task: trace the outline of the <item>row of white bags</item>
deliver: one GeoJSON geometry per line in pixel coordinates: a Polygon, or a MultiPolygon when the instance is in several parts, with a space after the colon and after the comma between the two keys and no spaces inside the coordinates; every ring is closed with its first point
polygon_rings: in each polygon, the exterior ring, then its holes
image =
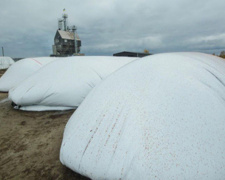
{"type": "Polygon", "coordinates": [[[109,57],[103,56],[99,57],[87,56],[82,57],[77,55],[76,57],[58,58],[31,58],[19,61],[9,68],[0,80],[0,91],[9,91],[9,98],[16,104],[15,108],[19,108],[23,110],[39,111],[48,110],[56,110],[75,109],[83,100],[92,88],[100,82],[104,78],[124,65],[136,59],[137,58],[119,57],[109,57]]]}
{"type": "Polygon", "coordinates": [[[81,104],[67,123],[60,152],[60,159],[63,164],[76,172],[93,179],[222,179],[225,175],[225,126],[225,61],[214,56],[198,53],[168,53],[155,55],[136,60],[128,58],[102,57],[96,57],[91,61],[90,57],[78,57],[85,59],[75,62],[71,58],[54,61],[43,67],[21,82],[10,90],[10,97],[22,110],[59,110],[73,108],[81,104]],[[105,63],[107,58],[111,59],[105,63]],[[96,62],[101,59],[101,63],[96,62]]]}
{"type": "Polygon", "coordinates": [[[169,53],[167,54],[160,54],[142,58],[127,65],[112,74],[93,89],[72,116],[66,126],[61,147],[60,158],[61,162],[72,170],[92,179],[147,179],[205,179],[224,179],[225,175],[225,61],[217,57],[209,55],[197,53],[169,53]]]}

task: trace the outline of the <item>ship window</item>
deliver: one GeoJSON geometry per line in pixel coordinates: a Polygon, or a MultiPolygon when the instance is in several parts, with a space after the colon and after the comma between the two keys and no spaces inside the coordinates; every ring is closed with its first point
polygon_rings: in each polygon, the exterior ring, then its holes
{"type": "Polygon", "coordinates": [[[64,42],[67,42],[67,40],[64,40],[64,42]]]}

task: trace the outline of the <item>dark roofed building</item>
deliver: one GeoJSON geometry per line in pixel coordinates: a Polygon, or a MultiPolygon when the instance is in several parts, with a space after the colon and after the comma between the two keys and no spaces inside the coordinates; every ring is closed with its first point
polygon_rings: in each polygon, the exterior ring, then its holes
{"type": "MultiPolygon", "coordinates": [[[[74,32],[68,31],[57,30],[54,40],[53,51],[54,55],[59,56],[70,56],[74,54],[75,53],[74,40],[74,32]]],[[[80,52],[81,42],[81,41],[78,35],[76,33],[76,37],[78,53],[80,52]]]]}
{"type": "Polygon", "coordinates": [[[79,37],[76,32],[77,28],[75,25],[69,27],[67,21],[68,15],[64,13],[61,19],[58,19],[58,29],[56,32],[54,39],[54,45],[52,46],[53,52],[53,54],[49,56],[60,56],[62,57],[67,56],[78,55],[82,55],[84,54],[80,54],[81,41],[79,37]]]}
{"type": "Polygon", "coordinates": [[[121,52],[113,54],[113,56],[119,56],[134,57],[142,57],[146,56],[151,55],[150,53],[146,53],[134,52],[122,51],[124,52],[121,52]]]}

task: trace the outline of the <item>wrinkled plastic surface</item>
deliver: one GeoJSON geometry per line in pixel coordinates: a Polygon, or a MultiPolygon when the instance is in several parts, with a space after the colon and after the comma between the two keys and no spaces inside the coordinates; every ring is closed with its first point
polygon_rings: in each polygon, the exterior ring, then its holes
{"type": "Polygon", "coordinates": [[[9,96],[16,105],[22,110],[32,111],[55,110],[74,109],[79,105],[90,91],[100,82],[107,76],[121,67],[130,62],[136,59],[136,58],[104,56],[77,56],[71,57],[63,58],[45,66],[32,76],[26,80],[18,86],[10,91],[9,96]]]}
{"type": "Polygon", "coordinates": [[[114,73],[93,89],[71,117],[66,126],[61,147],[60,158],[61,162],[71,169],[85,176],[95,179],[172,179],[223,179],[225,176],[225,61],[215,56],[197,53],[169,53],[149,56],[133,62],[114,73]]]}
{"type": "Polygon", "coordinates": [[[50,57],[42,57],[40,58],[28,58],[20,60],[16,62],[11,66],[10,66],[0,79],[0,91],[3,92],[7,92],[12,88],[16,86],[24,80],[30,76],[42,67],[50,62],[58,58],[50,57]]]}
{"type": "Polygon", "coordinates": [[[10,67],[11,65],[15,63],[13,59],[11,57],[1,56],[0,57],[0,69],[6,69],[10,67]]]}

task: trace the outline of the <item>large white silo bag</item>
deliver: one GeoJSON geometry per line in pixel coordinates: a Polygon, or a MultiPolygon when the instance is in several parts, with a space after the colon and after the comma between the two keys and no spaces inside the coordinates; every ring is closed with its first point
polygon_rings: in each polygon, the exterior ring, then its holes
{"type": "Polygon", "coordinates": [[[225,61],[217,57],[199,53],[169,53],[149,56],[133,62],[122,68],[107,78],[94,88],[75,112],[69,120],[66,126],[60,152],[60,159],[62,163],[74,171],[79,173],[92,179],[169,179],[224,179],[225,173],[225,61]]]}
{"type": "Polygon", "coordinates": [[[10,57],[4,56],[0,56],[0,69],[6,69],[10,67],[11,65],[15,63],[14,60],[10,57]]]}
{"type": "Polygon", "coordinates": [[[25,79],[32,75],[34,73],[42,67],[47,64],[58,58],[50,57],[43,57],[39,58],[28,58],[20,60],[15,63],[11,66],[9,68],[0,79],[0,92],[7,92],[12,88],[16,86],[25,79]]]}
{"type": "Polygon", "coordinates": [[[137,58],[124,57],[96,56],[76,56],[74,57],[70,57],[55,61],[39,70],[39,71],[15,88],[11,89],[9,93],[10,99],[16,104],[15,108],[19,108],[22,110],[32,111],[55,110],[75,109],[83,100],[86,96],[92,89],[94,87],[106,77],[121,67],[137,58]]]}

